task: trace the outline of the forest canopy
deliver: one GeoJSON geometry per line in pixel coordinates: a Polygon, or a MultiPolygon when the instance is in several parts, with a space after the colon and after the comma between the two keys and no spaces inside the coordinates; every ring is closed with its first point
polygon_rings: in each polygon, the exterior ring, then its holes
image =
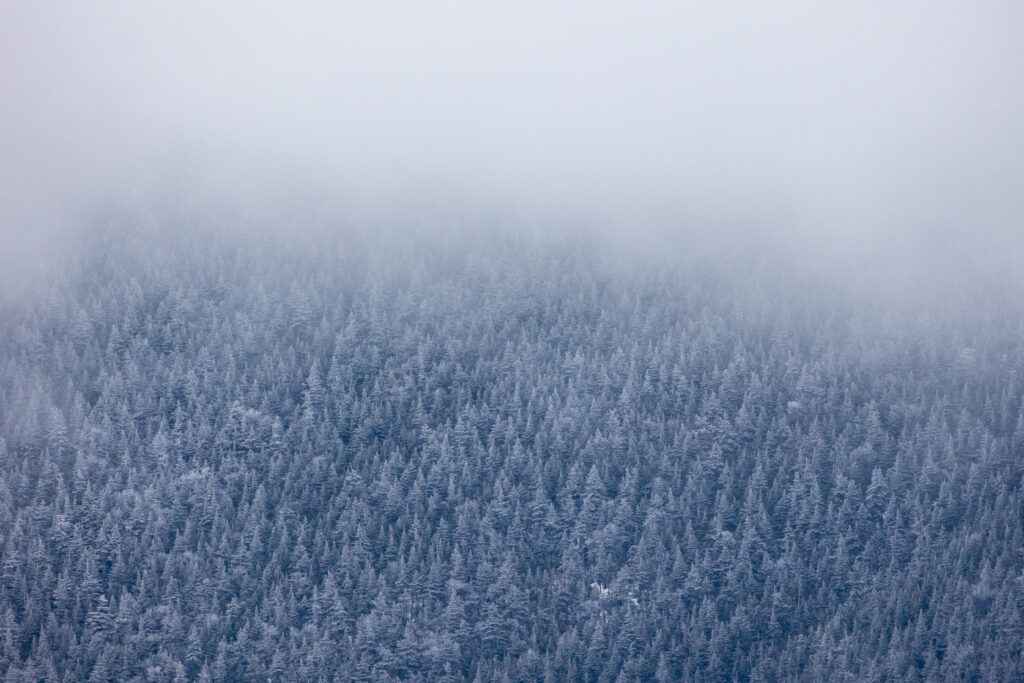
{"type": "Polygon", "coordinates": [[[770,273],[762,263],[740,277],[733,266],[694,259],[616,257],[581,241],[498,236],[441,243],[423,237],[374,241],[354,233],[293,241],[167,230],[156,236],[115,229],[98,231],[42,296],[4,305],[0,319],[0,674],[6,680],[513,680],[1011,680],[1024,678],[1024,320],[1018,303],[989,296],[902,309],[770,273]]]}

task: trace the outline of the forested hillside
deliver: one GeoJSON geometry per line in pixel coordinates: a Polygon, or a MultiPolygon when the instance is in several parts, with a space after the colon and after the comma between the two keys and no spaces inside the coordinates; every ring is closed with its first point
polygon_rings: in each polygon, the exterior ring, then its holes
{"type": "Polygon", "coordinates": [[[1016,304],[990,301],[897,308],[707,263],[613,259],[598,246],[507,238],[448,243],[314,237],[296,246],[189,233],[152,240],[114,231],[81,252],[45,295],[7,306],[0,315],[0,673],[5,681],[363,680],[656,681],[693,680],[1024,680],[1024,317],[1016,304]]]}

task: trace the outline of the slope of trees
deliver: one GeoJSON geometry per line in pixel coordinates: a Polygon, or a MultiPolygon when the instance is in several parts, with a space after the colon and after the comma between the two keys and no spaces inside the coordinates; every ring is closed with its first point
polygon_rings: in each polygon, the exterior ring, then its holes
{"type": "Polygon", "coordinates": [[[981,303],[970,313],[932,310],[909,316],[780,286],[750,289],[711,268],[618,265],[583,247],[511,240],[453,248],[328,242],[286,249],[213,237],[137,240],[113,233],[83,255],[48,297],[2,312],[0,328],[0,675],[6,680],[513,680],[1018,680],[1024,678],[1024,318],[1016,308],[981,303]]]}

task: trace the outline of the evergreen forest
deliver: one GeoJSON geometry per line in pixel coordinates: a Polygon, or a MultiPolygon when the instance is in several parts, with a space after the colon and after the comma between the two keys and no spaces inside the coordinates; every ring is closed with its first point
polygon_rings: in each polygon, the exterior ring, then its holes
{"type": "Polygon", "coordinates": [[[1008,681],[1024,679],[1024,317],[1019,302],[986,293],[897,304],[773,269],[765,262],[619,254],[581,239],[542,239],[522,236],[377,238],[358,232],[244,239],[223,232],[97,230],[39,293],[4,302],[0,317],[0,678],[7,681],[1008,681]]]}

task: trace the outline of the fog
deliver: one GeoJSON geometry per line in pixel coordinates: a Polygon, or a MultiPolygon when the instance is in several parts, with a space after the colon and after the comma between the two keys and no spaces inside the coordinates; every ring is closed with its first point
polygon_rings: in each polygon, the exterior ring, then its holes
{"type": "Polygon", "coordinates": [[[898,270],[930,284],[951,271],[1011,279],[1015,254],[1024,253],[1024,8],[1018,2],[774,3],[599,2],[550,3],[274,3],[4,2],[0,27],[0,230],[8,284],[81,234],[92,218],[111,207],[215,207],[224,215],[257,216],[282,230],[297,229],[296,215],[331,215],[339,221],[477,224],[600,234],[631,246],[773,245],[793,261],[873,279],[898,270]]]}

